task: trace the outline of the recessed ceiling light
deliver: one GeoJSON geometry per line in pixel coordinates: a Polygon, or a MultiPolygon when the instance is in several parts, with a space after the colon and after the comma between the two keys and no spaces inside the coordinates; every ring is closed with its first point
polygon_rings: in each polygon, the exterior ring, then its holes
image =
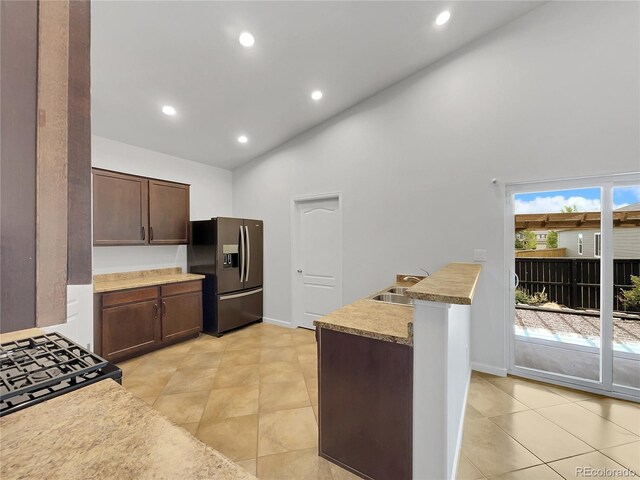
{"type": "Polygon", "coordinates": [[[172,116],[176,114],[176,109],[172,106],[169,105],[165,105],[162,107],[162,111],[165,115],[172,116]]]}
{"type": "Polygon", "coordinates": [[[316,90],[311,93],[311,98],[316,101],[320,100],[323,96],[323,92],[319,90],[316,90]]]}
{"type": "Polygon", "coordinates": [[[243,46],[247,48],[248,48],[253,46],[255,42],[255,38],[254,37],[251,33],[247,32],[242,32],[239,37],[239,43],[243,46]]]}
{"type": "Polygon", "coordinates": [[[451,16],[450,12],[447,10],[445,10],[438,15],[435,21],[435,24],[439,26],[446,24],[449,20],[451,16]]]}
{"type": "Polygon", "coordinates": [[[240,135],[237,139],[238,142],[242,144],[244,144],[248,142],[248,137],[245,135],[240,135]]]}

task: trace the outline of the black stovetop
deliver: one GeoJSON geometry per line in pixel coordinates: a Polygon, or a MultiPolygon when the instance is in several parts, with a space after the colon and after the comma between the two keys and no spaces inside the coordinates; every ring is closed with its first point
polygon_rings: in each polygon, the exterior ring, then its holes
{"type": "Polygon", "coordinates": [[[114,378],[117,382],[122,378],[120,369],[86,349],[57,333],[51,333],[20,340],[0,344],[0,416],[19,410],[106,378],[114,378]]]}

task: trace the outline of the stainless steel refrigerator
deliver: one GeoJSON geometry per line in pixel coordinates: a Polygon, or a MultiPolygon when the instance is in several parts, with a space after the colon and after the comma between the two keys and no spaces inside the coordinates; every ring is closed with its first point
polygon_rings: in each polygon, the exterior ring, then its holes
{"type": "Polygon", "coordinates": [[[209,220],[191,222],[190,244],[188,248],[188,267],[190,272],[206,275],[203,284],[203,328],[205,332],[219,336],[225,332],[261,320],[263,315],[263,222],[259,220],[219,217],[209,220]]]}

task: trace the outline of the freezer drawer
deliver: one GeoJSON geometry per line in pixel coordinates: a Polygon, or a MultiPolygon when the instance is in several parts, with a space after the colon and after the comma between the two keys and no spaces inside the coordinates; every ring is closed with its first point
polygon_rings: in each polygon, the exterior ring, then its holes
{"type": "Polygon", "coordinates": [[[251,290],[243,291],[228,294],[217,295],[217,333],[221,333],[262,319],[263,311],[263,288],[259,288],[251,290]]]}

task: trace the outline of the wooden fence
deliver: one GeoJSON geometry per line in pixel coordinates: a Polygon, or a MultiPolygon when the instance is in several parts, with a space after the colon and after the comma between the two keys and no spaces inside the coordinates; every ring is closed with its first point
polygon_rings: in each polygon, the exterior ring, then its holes
{"type": "Polygon", "coordinates": [[[515,255],[517,258],[528,257],[542,258],[551,257],[565,257],[567,248],[561,247],[563,248],[556,248],[529,250],[531,249],[523,250],[515,250],[515,255]]]}
{"type": "MultiPolygon", "coordinates": [[[[540,292],[544,289],[550,302],[555,302],[570,308],[581,309],[600,309],[600,259],[596,258],[583,259],[567,258],[515,258],[516,273],[519,278],[519,287],[529,294],[540,292]]],[[[630,279],[631,275],[640,276],[640,259],[620,259],[614,261],[614,292],[612,292],[615,311],[639,312],[638,308],[624,308],[619,299],[620,293],[632,286],[630,279]]]]}

